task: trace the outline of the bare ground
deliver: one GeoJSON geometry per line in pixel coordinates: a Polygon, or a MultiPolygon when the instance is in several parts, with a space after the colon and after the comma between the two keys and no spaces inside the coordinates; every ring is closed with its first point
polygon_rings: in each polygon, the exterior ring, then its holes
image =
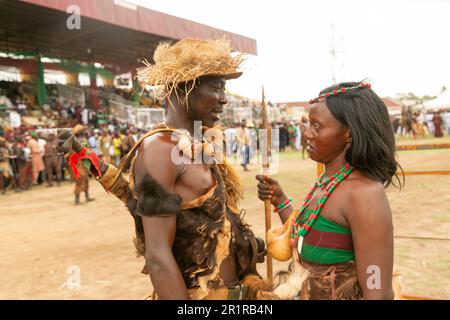
{"type": "MultiPolygon", "coordinates": [[[[2,262],[0,266],[0,299],[143,299],[152,292],[150,278],[140,273],[144,263],[143,257],[137,259],[132,242],[134,226],[128,212],[114,196],[106,194],[100,185],[92,180],[90,185],[95,201],[75,207],[73,203],[73,185],[67,182],[60,187],[47,188],[41,185],[30,191],[17,194],[10,191],[4,196],[0,196],[0,225],[2,262]],[[71,266],[79,266],[81,285],[79,289],[71,289],[64,285],[68,277],[67,269],[71,266]]],[[[395,235],[449,238],[450,224],[450,175],[444,176],[419,176],[407,177],[405,188],[400,192],[391,186],[387,191],[394,217],[395,235]]],[[[395,238],[395,268],[403,274],[403,291],[411,295],[450,298],[450,241],[395,238]]],[[[314,180],[316,173],[316,164],[309,160],[301,160],[299,153],[287,152],[281,156],[282,165],[276,177],[298,206],[314,180]]],[[[245,173],[237,166],[245,186],[245,198],[240,205],[247,210],[245,220],[250,223],[258,236],[264,236],[264,206],[256,197],[256,185],[254,177],[257,173],[257,165],[252,165],[250,173],[245,173]]],[[[405,170],[450,170],[450,150],[435,151],[407,151],[399,153],[399,159],[405,170]]],[[[274,263],[274,273],[286,267],[286,263],[274,263]]],[[[260,273],[265,276],[265,265],[259,265],[260,273]]],[[[273,219],[273,226],[281,225],[279,221],[273,219]]]]}

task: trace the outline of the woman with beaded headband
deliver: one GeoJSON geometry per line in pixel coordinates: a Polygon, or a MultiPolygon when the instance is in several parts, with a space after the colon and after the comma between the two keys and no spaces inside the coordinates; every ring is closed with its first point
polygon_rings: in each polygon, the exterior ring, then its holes
{"type": "Polygon", "coordinates": [[[399,165],[395,158],[395,139],[386,106],[371,88],[369,83],[352,83],[340,84],[324,89],[317,98],[310,101],[309,126],[305,134],[307,141],[307,151],[311,159],[324,164],[325,170],[306,197],[299,209],[295,210],[291,198],[287,197],[279,183],[274,179],[258,174],[258,196],[262,201],[269,198],[284,226],[279,229],[270,230],[267,234],[267,251],[280,260],[287,260],[292,256],[289,275],[284,282],[270,292],[260,292],[260,298],[315,299],[393,299],[393,228],[391,210],[384,188],[392,184],[401,188],[403,183],[396,174],[399,165]]]}

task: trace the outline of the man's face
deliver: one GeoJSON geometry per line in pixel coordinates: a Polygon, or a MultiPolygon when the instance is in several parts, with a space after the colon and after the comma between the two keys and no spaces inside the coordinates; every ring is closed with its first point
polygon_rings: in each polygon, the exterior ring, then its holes
{"type": "Polygon", "coordinates": [[[213,127],[216,122],[220,120],[220,117],[223,111],[224,106],[227,102],[225,91],[226,80],[221,77],[215,77],[211,76],[209,77],[203,77],[200,79],[200,83],[196,89],[194,89],[189,98],[189,111],[194,121],[202,121],[203,125],[209,127],[213,127]]]}

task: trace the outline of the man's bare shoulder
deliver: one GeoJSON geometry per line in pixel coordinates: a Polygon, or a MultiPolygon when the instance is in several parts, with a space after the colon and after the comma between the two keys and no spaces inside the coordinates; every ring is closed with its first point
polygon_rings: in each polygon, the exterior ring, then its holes
{"type": "Polygon", "coordinates": [[[179,172],[179,166],[172,160],[173,158],[174,152],[177,152],[176,142],[173,141],[170,132],[158,133],[144,139],[141,144],[136,159],[135,168],[135,172],[138,176],[142,175],[143,176],[147,174],[153,177],[158,182],[167,187],[172,186],[179,172]]]}
{"type": "Polygon", "coordinates": [[[167,153],[171,153],[173,149],[176,145],[176,136],[171,132],[159,132],[148,137],[143,140],[139,151],[145,153],[156,153],[161,156],[165,155],[167,153]]]}

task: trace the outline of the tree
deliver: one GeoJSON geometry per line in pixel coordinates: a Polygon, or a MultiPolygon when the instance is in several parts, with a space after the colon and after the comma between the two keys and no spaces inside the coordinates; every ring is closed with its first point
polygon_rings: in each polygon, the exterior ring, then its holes
{"type": "Polygon", "coordinates": [[[406,101],[414,103],[409,105],[409,106],[413,107],[421,105],[426,102],[432,100],[436,98],[447,90],[446,86],[442,86],[441,90],[440,91],[437,95],[432,96],[426,95],[422,96],[418,96],[411,92],[405,93],[398,93],[396,99],[405,104],[406,101]]]}

